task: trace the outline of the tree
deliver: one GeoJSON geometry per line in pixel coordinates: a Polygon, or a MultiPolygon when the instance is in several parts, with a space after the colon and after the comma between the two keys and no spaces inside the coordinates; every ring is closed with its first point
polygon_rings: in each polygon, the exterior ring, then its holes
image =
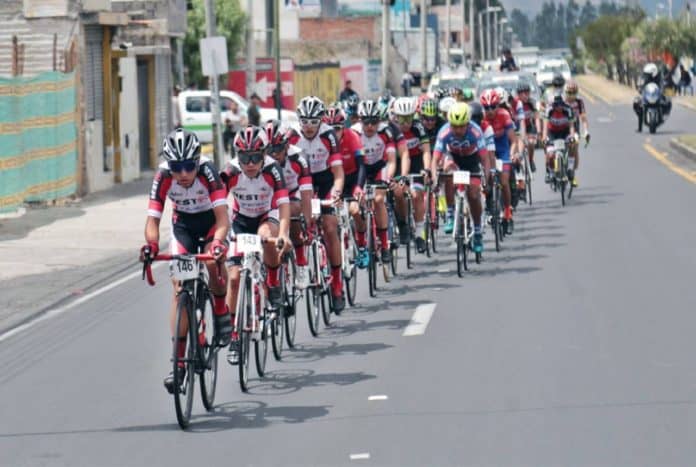
{"type": "Polygon", "coordinates": [[[520,9],[514,8],[510,15],[510,20],[513,30],[519,39],[523,44],[527,45],[532,43],[532,27],[530,19],[520,9]]]}
{"type": "MultiPolygon", "coordinates": [[[[184,62],[187,72],[188,82],[207,89],[207,78],[202,75],[199,42],[201,38],[205,37],[205,15],[204,0],[190,0],[193,8],[188,11],[188,29],[184,41],[184,62]]],[[[235,64],[237,53],[243,43],[242,38],[245,31],[246,17],[241,8],[238,0],[215,0],[216,23],[218,35],[226,37],[229,64],[235,64]]]]}
{"type": "MultiPolygon", "coordinates": [[[[615,65],[622,78],[625,67],[622,58],[622,45],[627,38],[631,36],[638,23],[635,18],[630,15],[604,15],[588,25],[583,29],[581,34],[587,51],[598,60],[606,63],[610,65],[615,65]]],[[[611,66],[608,69],[609,79],[613,78],[613,72],[611,66]]]]}
{"type": "Polygon", "coordinates": [[[567,43],[567,26],[565,22],[566,20],[566,12],[564,3],[560,2],[557,7],[556,14],[556,18],[554,22],[553,33],[553,47],[565,47],[567,43]]]}
{"type": "Polygon", "coordinates": [[[566,7],[566,15],[565,22],[568,34],[569,36],[572,32],[578,25],[580,7],[575,0],[569,0],[569,1],[566,7]]]}
{"type": "Polygon", "coordinates": [[[583,28],[591,23],[596,20],[598,16],[596,7],[594,5],[590,0],[586,0],[580,12],[579,21],[579,27],[583,28]]]}

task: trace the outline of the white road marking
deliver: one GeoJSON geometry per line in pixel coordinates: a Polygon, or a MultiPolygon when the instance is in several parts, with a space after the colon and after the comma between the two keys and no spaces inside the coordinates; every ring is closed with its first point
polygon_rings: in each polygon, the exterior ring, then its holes
{"type": "Polygon", "coordinates": [[[440,287],[437,287],[432,290],[437,291],[441,291],[444,289],[440,287]]]}
{"type": "Polygon", "coordinates": [[[350,460],[366,460],[370,458],[370,454],[368,453],[358,453],[354,454],[351,454],[350,456],[350,460]]]}
{"type": "Polygon", "coordinates": [[[448,269],[441,269],[436,272],[440,273],[449,273],[450,271],[449,267],[448,269]]]}
{"type": "MultiPolygon", "coordinates": [[[[108,291],[113,289],[134,278],[141,276],[142,271],[136,271],[125,276],[87,294],[82,296],[74,301],[60,307],[49,310],[36,318],[21,325],[11,329],[0,335],[0,343],[30,328],[39,323],[64,313],[108,291]]],[[[153,270],[156,268],[168,263],[163,262],[153,265],[153,270]]]]}
{"type": "Polygon", "coordinates": [[[387,400],[389,396],[385,395],[373,395],[368,397],[368,401],[380,401],[387,400]]]}
{"type": "Polygon", "coordinates": [[[611,117],[607,117],[601,116],[603,117],[598,117],[597,120],[600,123],[609,123],[613,122],[613,119],[611,117]]]}
{"type": "Polygon", "coordinates": [[[402,335],[405,336],[415,336],[424,334],[437,305],[433,302],[428,304],[419,305],[413,315],[409,324],[404,331],[402,335]]]}

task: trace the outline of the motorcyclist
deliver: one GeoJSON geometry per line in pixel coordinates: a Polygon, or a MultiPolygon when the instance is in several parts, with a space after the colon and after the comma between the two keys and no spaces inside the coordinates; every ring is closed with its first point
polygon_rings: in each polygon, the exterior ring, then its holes
{"type": "Polygon", "coordinates": [[[650,83],[656,84],[660,89],[660,104],[663,122],[665,121],[671,112],[672,104],[671,100],[664,94],[661,75],[656,64],[652,63],[649,63],[644,66],[640,80],[640,84],[638,87],[638,91],[640,95],[635,97],[633,103],[633,108],[638,118],[638,131],[640,131],[642,127],[641,123],[643,119],[643,93],[646,86],[650,83]]]}

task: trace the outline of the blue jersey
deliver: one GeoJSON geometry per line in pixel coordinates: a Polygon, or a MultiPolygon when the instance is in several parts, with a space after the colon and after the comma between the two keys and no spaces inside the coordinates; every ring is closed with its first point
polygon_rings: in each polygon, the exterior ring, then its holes
{"type": "Polygon", "coordinates": [[[434,156],[439,157],[443,154],[449,154],[454,158],[460,158],[474,156],[481,151],[486,149],[486,142],[482,129],[475,123],[471,121],[468,125],[467,130],[464,136],[458,137],[452,132],[450,124],[446,123],[439,131],[435,142],[434,156]]]}

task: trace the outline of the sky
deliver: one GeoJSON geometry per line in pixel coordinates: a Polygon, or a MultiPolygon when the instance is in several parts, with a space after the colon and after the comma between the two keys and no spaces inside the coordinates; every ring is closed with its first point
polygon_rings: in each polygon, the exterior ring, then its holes
{"type": "MultiPolygon", "coordinates": [[[[501,1],[508,11],[517,8],[518,8],[526,12],[531,12],[536,13],[541,7],[545,0],[501,0],[501,1]]],[[[654,16],[656,5],[659,3],[667,4],[669,0],[639,0],[642,6],[650,16],[654,16]]],[[[673,0],[673,15],[676,15],[681,9],[686,2],[686,0],[673,0]]],[[[696,11],[696,0],[692,0],[692,8],[696,11]]],[[[582,5],[586,0],[577,0],[582,5]]],[[[595,0],[594,3],[598,4],[599,0],[595,0]]],[[[621,0],[617,0],[618,4],[621,0]]]]}

